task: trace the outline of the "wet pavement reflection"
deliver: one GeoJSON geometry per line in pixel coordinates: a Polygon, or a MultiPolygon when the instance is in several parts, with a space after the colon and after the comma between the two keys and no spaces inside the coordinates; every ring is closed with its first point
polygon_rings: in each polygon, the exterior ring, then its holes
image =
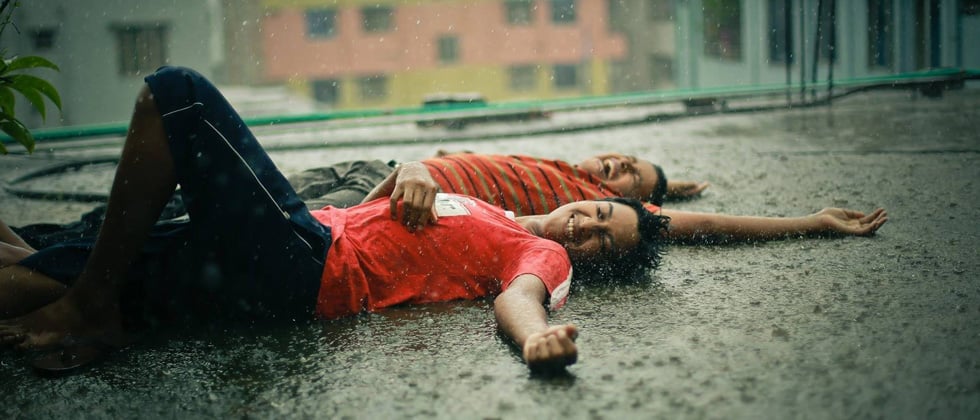
{"type": "MultiPolygon", "coordinates": [[[[595,285],[574,291],[566,307],[552,314],[552,321],[579,325],[580,361],[563,376],[539,377],[529,374],[514,349],[497,334],[490,300],[399,308],[340,321],[160,331],[84,373],[61,379],[39,378],[28,369],[21,354],[0,353],[0,414],[7,418],[93,417],[426,418],[849,418],[974,418],[980,411],[980,235],[980,96],[976,89],[948,92],[942,100],[915,97],[906,92],[877,92],[845,98],[826,108],[715,116],[526,138],[276,152],[273,157],[286,173],[334,161],[368,157],[405,160],[422,158],[439,148],[538,155],[573,160],[611,149],[659,160],[671,178],[711,181],[703,197],[666,206],[684,210],[777,216],[804,215],[832,205],[859,209],[888,208],[891,221],[873,238],[806,238],[754,244],[671,247],[662,268],[640,284],[595,285]]],[[[1,195],[0,215],[13,224],[75,218],[86,205],[49,203],[1,195]]],[[[24,170],[12,166],[0,172],[5,180],[24,170]]]]}

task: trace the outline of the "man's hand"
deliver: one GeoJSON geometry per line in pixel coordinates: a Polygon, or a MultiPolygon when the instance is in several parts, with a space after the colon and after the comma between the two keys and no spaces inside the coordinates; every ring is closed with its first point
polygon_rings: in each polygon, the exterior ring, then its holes
{"type": "Polygon", "coordinates": [[[395,185],[390,197],[390,211],[392,219],[398,219],[398,202],[402,200],[402,222],[412,232],[422,228],[427,224],[436,222],[437,218],[433,206],[436,194],[439,190],[439,186],[432,178],[427,168],[421,162],[409,162],[400,165],[397,170],[395,185]]]}
{"type": "Polygon", "coordinates": [[[837,208],[826,208],[812,215],[817,218],[824,227],[825,232],[849,235],[866,236],[873,235],[888,219],[887,214],[884,209],[880,208],[866,215],[862,212],[853,210],[837,208]]]}
{"type": "Polygon", "coordinates": [[[677,199],[691,198],[700,195],[710,184],[705,181],[701,182],[687,181],[674,181],[668,180],[667,185],[667,198],[679,198],[677,199]]]}
{"type": "Polygon", "coordinates": [[[541,332],[531,334],[524,343],[523,350],[523,356],[529,368],[536,372],[561,370],[577,361],[577,347],[575,343],[578,334],[577,329],[573,324],[553,326],[541,332]]]}

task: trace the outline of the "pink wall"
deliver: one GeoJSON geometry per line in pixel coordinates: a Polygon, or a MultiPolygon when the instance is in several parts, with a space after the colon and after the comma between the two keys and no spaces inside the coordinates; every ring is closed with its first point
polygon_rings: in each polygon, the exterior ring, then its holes
{"type": "Polygon", "coordinates": [[[332,77],[353,74],[388,73],[439,67],[437,40],[442,35],[456,35],[459,40],[459,65],[505,65],[523,63],[575,63],[587,58],[608,60],[622,58],[627,51],[624,36],[607,32],[605,2],[580,0],[577,4],[577,20],[571,25],[556,25],[551,22],[549,2],[540,0],[531,26],[513,26],[506,23],[504,1],[491,1],[438,3],[415,6],[400,5],[394,9],[394,29],[380,33],[366,33],[362,30],[360,8],[337,9],[337,35],[327,39],[307,39],[303,9],[279,9],[264,20],[262,29],[265,57],[265,76],[271,80],[280,80],[292,76],[332,77]]]}

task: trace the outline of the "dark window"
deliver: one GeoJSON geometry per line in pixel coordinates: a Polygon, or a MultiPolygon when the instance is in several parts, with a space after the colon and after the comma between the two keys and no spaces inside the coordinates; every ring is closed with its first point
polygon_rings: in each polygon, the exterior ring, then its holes
{"type": "Polygon", "coordinates": [[[359,91],[361,99],[367,101],[377,101],[385,99],[387,96],[387,77],[383,75],[375,75],[358,78],[359,91]]]}
{"type": "Polygon", "coordinates": [[[556,64],[553,70],[553,76],[554,86],[557,88],[573,88],[578,86],[578,69],[576,65],[556,64]]]}
{"type": "Polygon", "coordinates": [[[505,3],[507,19],[508,24],[515,25],[529,25],[533,20],[533,8],[531,0],[506,0],[505,3]]]}
{"type": "Polygon", "coordinates": [[[31,34],[32,35],[33,45],[35,50],[46,50],[51,49],[54,45],[55,30],[51,28],[34,29],[31,34]]]}
{"type": "Polygon", "coordinates": [[[647,0],[647,16],[649,21],[667,21],[672,20],[672,0],[647,0]]]}
{"type": "Polygon", "coordinates": [[[769,59],[770,63],[786,63],[793,64],[795,59],[792,26],[792,11],[790,11],[790,20],[787,22],[787,0],[769,0],[768,5],[768,13],[769,29],[768,33],[769,59]]]}
{"type": "Polygon", "coordinates": [[[438,39],[438,47],[439,59],[441,63],[447,64],[456,62],[458,59],[458,38],[454,36],[443,36],[438,39]]]}
{"type": "Polygon", "coordinates": [[[562,24],[572,23],[576,21],[576,0],[551,0],[552,22],[562,24]]]}
{"type": "Polygon", "coordinates": [[[116,35],[119,58],[118,68],[121,75],[138,75],[151,73],[167,62],[166,50],[167,30],[164,25],[133,26],[129,25],[114,25],[113,29],[116,35]]]}
{"type": "Polygon", "coordinates": [[[980,14],[980,0],[960,0],[959,2],[960,6],[959,10],[961,15],[965,15],[974,16],[980,14]]]}
{"type": "Polygon", "coordinates": [[[662,54],[654,54],[650,56],[650,77],[653,87],[660,87],[672,85],[674,81],[673,70],[673,59],[671,56],[662,54]]]}
{"type": "Polygon", "coordinates": [[[333,105],[339,101],[340,89],[339,91],[340,81],[333,79],[313,80],[313,97],[319,102],[333,105]]]}
{"type": "Polygon", "coordinates": [[[365,7],[361,9],[363,22],[362,23],[363,30],[366,32],[382,32],[391,30],[393,18],[393,11],[390,7],[377,5],[377,6],[365,7]]]}
{"type": "Polygon", "coordinates": [[[309,38],[329,38],[335,36],[337,28],[336,25],[336,11],[332,9],[309,9],[305,11],[306,29],[306,33],[309,38]]]}
{"type": "Polygon", "coordinates": [[[817,2],[822,7],[819,11],[820,39],[818,39],[819,47],[819,57],[823,60],[830,60],[833,56],[835,59],[835,52],[831,41],[833,38],[831,31],[836,31],[833,20],[834,16],[830,8],[834,2],[817,2]]]}
{"type": "Polygon", "coordinates": [[[534,90],[536,83],[537,71],[537,67],[533,65],[518,65],[509,67],[509,78],[510,88],[515,91],[523,91],[534,90]]]}
{"type": "Polygon", "coordinates": [[[892,50],[893,46],[891,25],[893,17],[892,0],[868,0],[868,63],[870,67],[892,67],[892,50]]]}
{"type": "Polygon", "coordinates": [[[703,0],[704,52],[709,56],[727,60],[741,61],[741,0],[703,0]]]}

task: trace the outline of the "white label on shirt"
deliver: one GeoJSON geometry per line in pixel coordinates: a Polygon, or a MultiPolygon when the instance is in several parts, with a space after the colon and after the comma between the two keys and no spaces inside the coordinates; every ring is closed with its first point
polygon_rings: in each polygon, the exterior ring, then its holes
{"type": "Polygon", "coordinates": [[[466,206],[464,200],[469,201],[473,201],[457,196],[451,196],[441,193],[437,193],[434,205],[435,210],[438,217],[461,216],[469,215],[471,214],[469,210],[466,206]]]}

